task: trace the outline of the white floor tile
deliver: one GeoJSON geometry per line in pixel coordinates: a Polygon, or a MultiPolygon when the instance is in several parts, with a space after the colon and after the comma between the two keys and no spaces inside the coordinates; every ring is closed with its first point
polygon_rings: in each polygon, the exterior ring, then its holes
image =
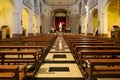
{"type": "Polygon", "coordinates": [[[59,77],[64,78],[82,78],[83,76],[80,71],[77,65],[78,64],[73,63],[67,64],[68,63],[64,64],[60,63],[62,64],[54,64],[50,63],[48,64],[47,62],[45,65],[44,63],[38,71],[36,75],[34,76],[37,78],[45,78],[43,77],[48,78],[61,78],[59,77]],[[49,72],[49,67],[69,67],[70,71],[68,72],[49,72]]]}
{"type": "Polygon", "coordinates": [[[45,59],[45,61],[75,61],[71,53],[48,53],[48,54],[45,59]],[[65,54],[66,56],[66,58],[53,58],[54,55],[62,55],[65,54]]]}

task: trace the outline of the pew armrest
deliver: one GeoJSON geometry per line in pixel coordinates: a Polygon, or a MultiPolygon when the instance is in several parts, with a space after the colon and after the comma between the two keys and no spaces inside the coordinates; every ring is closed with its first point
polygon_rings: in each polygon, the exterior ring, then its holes
{"type": "Polygon", "coordinates": [[[19,73],[20,72],[24,70],[26,71],[27,64],[22,65],[19,69],[19,73]]]}

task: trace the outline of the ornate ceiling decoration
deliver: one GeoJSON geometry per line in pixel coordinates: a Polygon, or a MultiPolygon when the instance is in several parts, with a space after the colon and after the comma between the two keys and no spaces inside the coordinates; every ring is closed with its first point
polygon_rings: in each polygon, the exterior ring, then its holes
{"type": "Polygon", "coordinates": [[[66,6],[71,5],[77,2],[77,0],[43,0],[45,3],[53,6],[66,6]]]}

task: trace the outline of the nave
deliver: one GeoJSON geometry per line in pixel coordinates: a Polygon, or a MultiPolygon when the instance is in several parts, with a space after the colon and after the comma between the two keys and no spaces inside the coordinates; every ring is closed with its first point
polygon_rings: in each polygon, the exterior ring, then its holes
{"type": "Polygon", "coordinates": [[[78,67],[77,63],[75,61],[75,59],[74,59],[72,54],[68,47],[68,46],[64,40],[62,34],[59,34],[59,35],[56,40],[49,52],[46,57],[44,62],[41,66],[37,73],[36,72],[35,79],[38,80],[62,80],[60,79],[67,80],[83,80],[83,76],[81,72],[78,67]]]}
{"type": "Polygon", "coordinates": [[[26,80],[27,77],[27,80],[62,80],[60,79],[67,80],[120,80],[120,65],[119,67],[120,61],[120,43],[111,41],[109,41],[110,39],[99,37],[92,36],[90,35],[86,36],[77,34],[71,34],[59,32],[55,34],[47,34],[35,36],[18,38],[11,39],[1,40],[0,53],[1,59],[0,64],[1,62],[0,69],[0,79],[3,78],[9,80],[26,80]],[[7,70],[11,70],[11,68],[13,72],[9,74],[7,70]],[[12,44],[13,41],[17,41],[17,44],[12,44]],[[3,77],[3,70],[5,70],[5,74],[3,77]],[[19,41],[22,41],[19,46],[18,43],[19,41]],[[21,74],[21,73],[24,75],[18,75],[18,73],[21,74]],[[83,64],[85,62],[87,65],[83,64]],[[17,68],[17,71],[13,71],[16,70],[17,68]],[[20,72],[18,70],[19,68],[20,72]]]}

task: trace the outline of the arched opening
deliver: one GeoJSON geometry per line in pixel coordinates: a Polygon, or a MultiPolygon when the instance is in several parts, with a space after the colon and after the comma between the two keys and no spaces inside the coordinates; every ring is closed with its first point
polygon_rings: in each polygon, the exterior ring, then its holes
{"type": "Polygon", "coordinates": [[[22,35],[25,36],[27,35],[27,30],[29,26],[29,13],[27,9],[25,7],[22,11],[22,22],[21,20],[22,26],[22,35]]]}
{"type": "Polygon", "coordinates": [[[98,31],[98,9],[97,9],[93,10],[92,16],[94,18],[92,19],[93,25],[93,31],[95,35],[96,35],[96,34],[98,31]]]}
{"type": "MultiPolygon", "coordinates": [[[[111,33],[111,26],[113,26],[113,29],[117,25],[117,26],[120,26],[120,0],[109,0],[108,4],[109,2],[108,9],[107,9],[107,13],[108,13],[108,35],[110,35],[111,37],[113,37],[113,34],[111,33]],[[113,25],[114,25],[114,26],[113,25]],[[110,34],[111,34],[111,35],[110,34]]],[[[116,37],[116,34],[115,34],[115,37],[116,37]]],[[[115,30],[116,31],[116,30],[115,30]]]]}
{"type": "Polygon", "coordinates": [[[58,9],[54,11],[55,15],[55,29],[53,29],[57,32],[62,32],[60,31],[65,32],[66,30],[66,19],[67,11],[63,9],[58,9]]]}
{"type": "Polygon", "coordinates": [[[120,37],[120,27],[117,25],[113,25],[111,29],[111,38],[119,39],[120,37]]]}
{"type": "Polygon", "coordinates": [[[12,0],[0,0],[0,26],[2,26],[1,29],[3,29],[0,31],[0,37],[1,39],[4,39],[4,38],[10,38],[10,30],[9,29],[4,28],[5,26],[2,25],[10,25],[12,27],[13,26],[13,22],[15,22],[13,21],[13,8],[14,8],[14,6],[12,2],[12,0]],[[7,34],[6,31],[7,31],[7,34]],[[5,30],[4,29],[5,29],[5,30]],[[5,32],[4,32],[5,31],[5,32]],[[5,34],[4,34],[5,33],[5,34]]]}
{"type": "Polygon", "coordinates": [[[10,29],[7,25],[3,25],[1,28],[0,34],[2,39],[9,38],[10,38],[10,29]]]}
{"type": "Polygon", "coordinates": [[[37,22],[37,18],[35,14],[34,17],[34,35],[36,35],[37,31],[37,26],[38,28],[37,22]]]}

